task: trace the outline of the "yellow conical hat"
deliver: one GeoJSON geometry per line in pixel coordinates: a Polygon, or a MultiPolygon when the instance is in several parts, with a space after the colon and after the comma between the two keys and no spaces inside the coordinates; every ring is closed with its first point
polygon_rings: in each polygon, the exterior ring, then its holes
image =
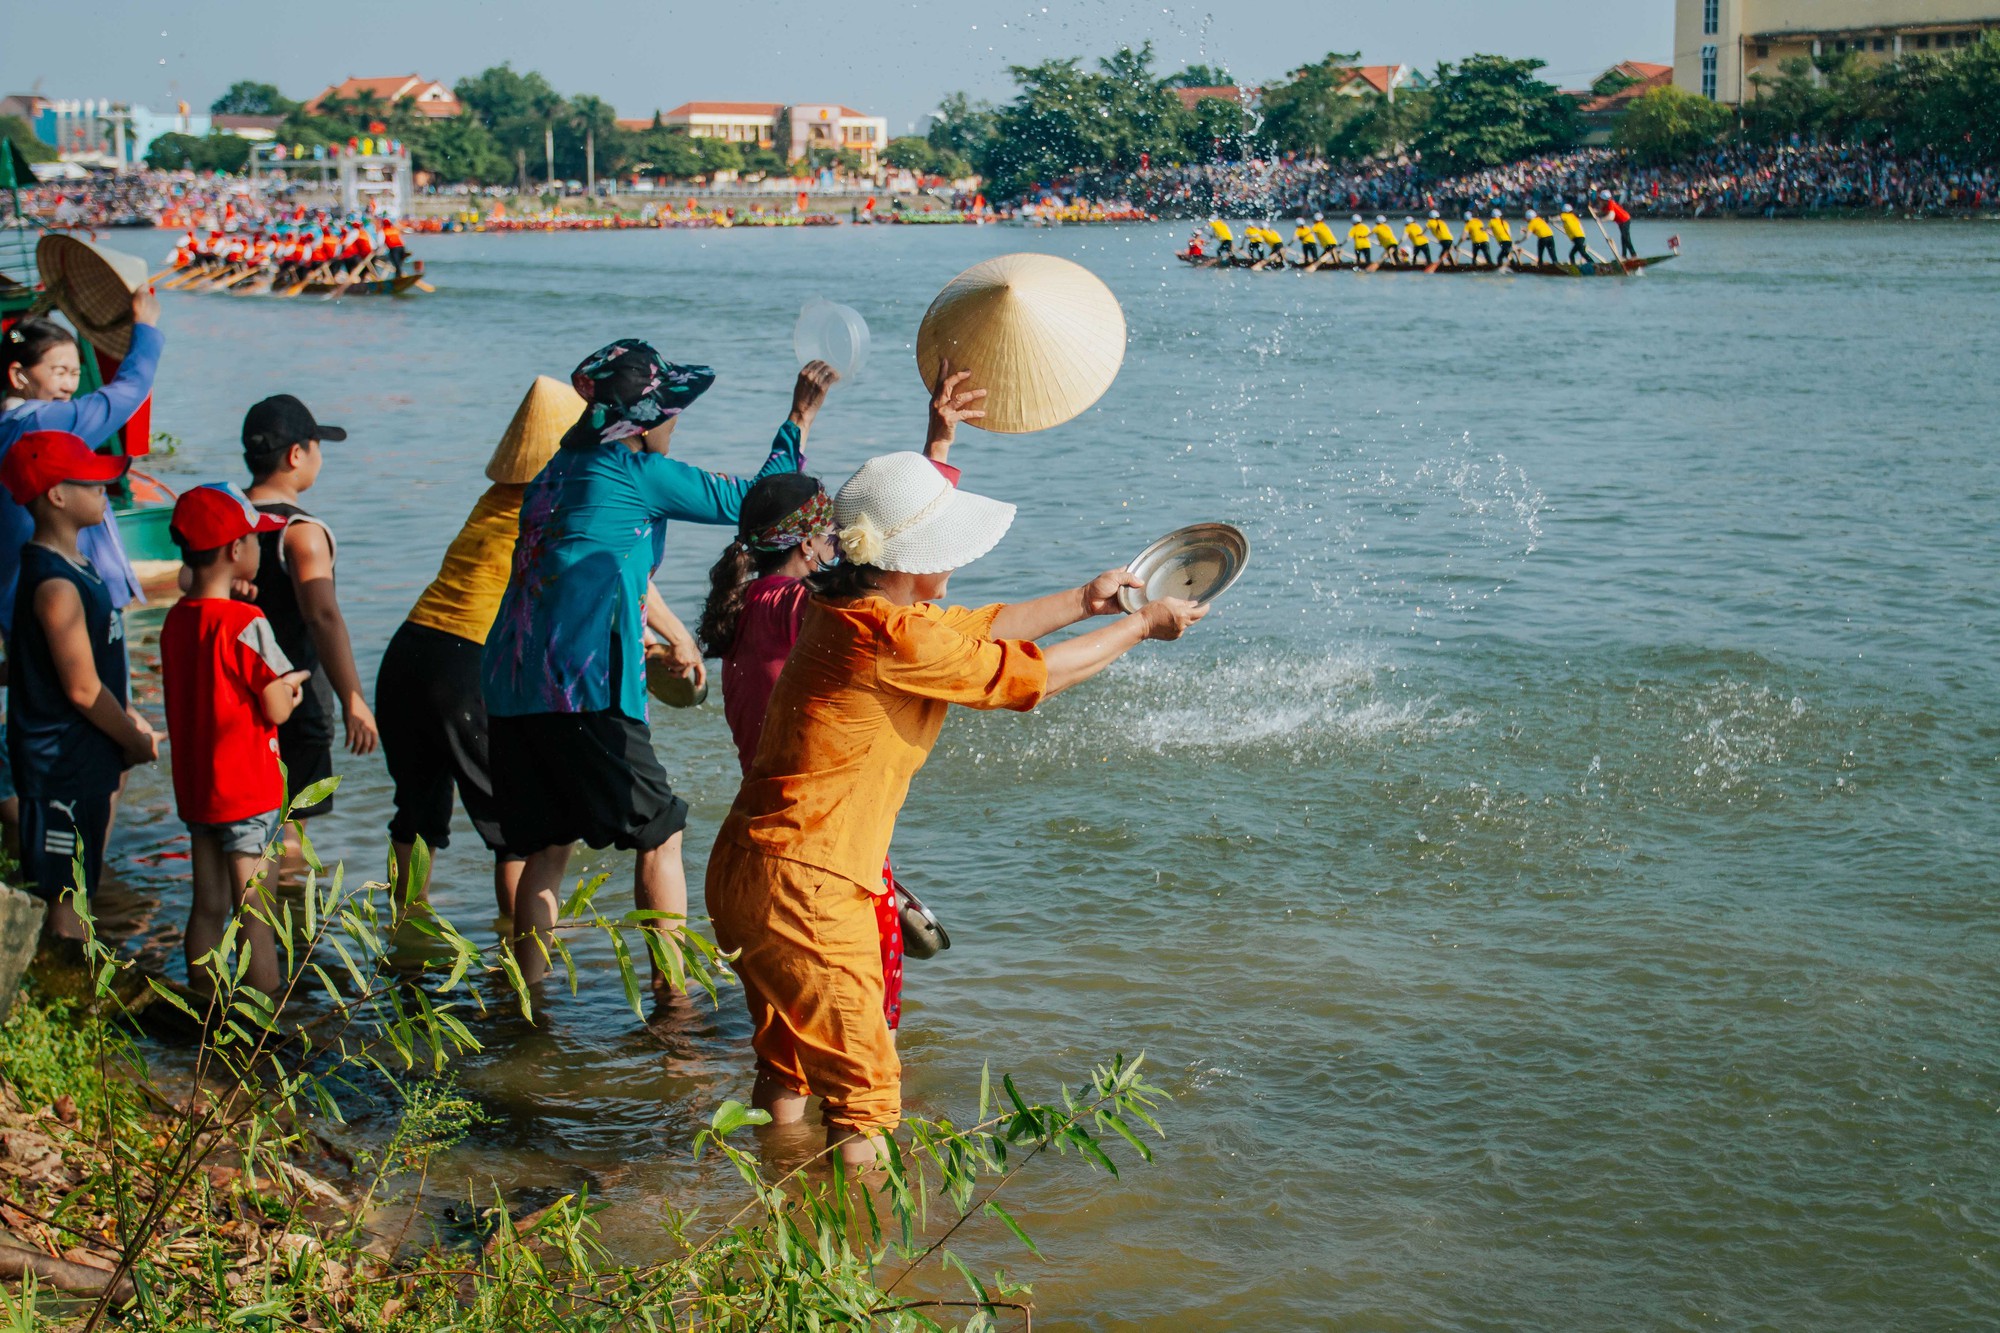
{"type": "Polygon", "coordinates": [[[515,413],[486,468],[486,477],[497,483],[524,484],[534,479],[556,453],[563,435],[581,417],[587,405],[570,384],[538,374],[515,413]]]}
{"type": "Polygon", "coordinates": [[[1099,278],[1078,264],[1052,256],[1026,253],[996,257],[964,271],[941,291],[924,316],[917,339],[917,361],[926,386],[936,386],[941,361],[973,373],[964,388],[988,390],[984,419],[969,423],[1004,434],[1036,431],[1066,422],[1090,407],[1113,382],[1125,352],[1126,322],[1116,298],[1099,278]]]}

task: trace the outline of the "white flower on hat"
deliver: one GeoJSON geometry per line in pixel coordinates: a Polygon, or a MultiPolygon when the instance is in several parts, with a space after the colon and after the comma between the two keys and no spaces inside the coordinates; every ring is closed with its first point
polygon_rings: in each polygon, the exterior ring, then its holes
{"type": "Polygon", "coordinates": [[[862,513],[851,526],[840,529],[837,535],[843,556],[859,564],[876,565],[882,555],[883,537],[869,514],[862,513]]]}

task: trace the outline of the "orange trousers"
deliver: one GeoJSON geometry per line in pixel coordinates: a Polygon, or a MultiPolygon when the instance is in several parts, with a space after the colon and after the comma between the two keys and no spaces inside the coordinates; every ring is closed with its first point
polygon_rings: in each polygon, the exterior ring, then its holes
{"type": "Polygon", "coordinates": [[[864,886],[829,872],[719,840],[709,860],[704,891],[710,919],[721,948],[742,951],[734,964],[753,1023],[753,1043],[759,1069],[796,1093],[821,1096],[826,1125],[869,1134],[891,1132],[900,1121],[900,1062],[884,1014],[883,956],[874,893],[864,886]]]}

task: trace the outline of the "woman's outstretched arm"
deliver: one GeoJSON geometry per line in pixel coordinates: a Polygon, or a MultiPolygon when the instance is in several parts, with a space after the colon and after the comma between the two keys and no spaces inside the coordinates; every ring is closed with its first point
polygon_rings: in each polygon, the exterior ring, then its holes
{"type": "Polygon", "coordinates": [[[1049,677],[1044,699],[1095,675],[1138,644],[1148,639],[1170,640],[1179,638],[1189,626],[1206,616],[1209,606],[1184,599],[1166,598],[1154,602],[1107,625],[1048,648],[1042,653],[1049,677]]]}
{"type": "Polygon", "coordinates": [[[991,634],[994,639],[1038,640],[1053,632],[1092,616],[1114,614],[1123,610],[1117,600],[1118,591],[1125,587],[1143,587],[1143,581],[1126,568],[1107,571],[1081,587],[1066,590],[1028,601],[1006,605],[994,619],[991,634]]]}

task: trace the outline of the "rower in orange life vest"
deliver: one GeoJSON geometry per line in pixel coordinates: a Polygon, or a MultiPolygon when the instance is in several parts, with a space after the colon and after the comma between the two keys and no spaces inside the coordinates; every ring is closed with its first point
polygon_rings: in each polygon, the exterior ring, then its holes
{"type": "Polygon", "coordinates": [[[380,225],[384,249],[387,258],[393,263],[396,276],[401,278],[408,255],[398,223],[392,218],[385,218],[380,225]]]}
{"type": "Polygon", "coordinates": [[[357,224],[350,223],[344,236],[340,253],[340,264],[342,272],[351,280],[365,270],[374,248],[364,228],[357,224]]]}
{"type": "Polygon", "coordinates": [[[1595,216],[1607,217],[1618,226],[1621,258],[1637,258],[1637,252],[1631,237],[1630,229],[1631,215],[1613,197],[1608,189],[1599,191],[1599,204],[1591,210],[1595,216]]]}

